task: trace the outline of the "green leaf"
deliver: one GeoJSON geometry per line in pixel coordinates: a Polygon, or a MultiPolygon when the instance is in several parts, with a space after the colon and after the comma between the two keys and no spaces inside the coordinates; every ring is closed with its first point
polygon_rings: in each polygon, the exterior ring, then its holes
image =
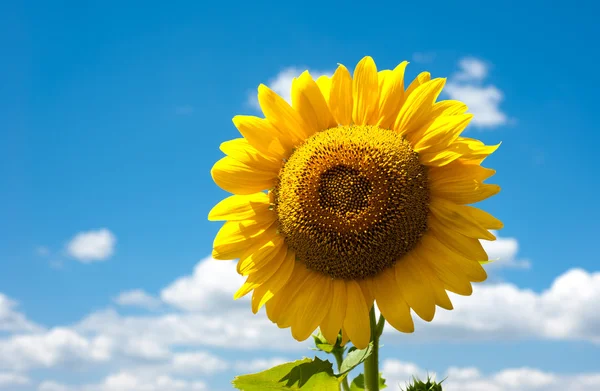
{"type": "Polygon", "coordinates": [[[339,391],[339,386],[340,382],[343,377],[337,377],[333,372],[332,363],[315,357],[314,361],[308,358],[280,365],[264,371],[254,374],[238,376],[232,382],[235,388],[242,391],[261,391],[265,390],[280,391],[300,390],[305,391],[339,391]]]}
{"type": "MultiPolygon", "coordinates": [[[[364,375],[360,374],[353,380],[350,386],[350,391],[363,391],[365,390],[364,379],[364,375]]],[[[385,383],[385,379],[382,377],[382,373],[379,373],[379,389],[382,390],[388,387],[385,383]]]]}
{"type": "Polygon", "coordinates": [[[340,375],[348,372],[357,366],[364,362],[367,357],[370,356],[373,350],[373,346],[371,342],[368,347],[364,349],[356,349],[349,352],[347,356],[342,363],[340,370],[340,375]]]}

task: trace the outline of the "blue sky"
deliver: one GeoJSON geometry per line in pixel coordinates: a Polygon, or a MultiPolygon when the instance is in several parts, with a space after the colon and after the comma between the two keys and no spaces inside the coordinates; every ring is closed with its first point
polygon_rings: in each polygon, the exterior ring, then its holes
{"type": "Polygon", "coordinates": [[[448,371],[462,388],[495,387],[500,390],[522,390],[509,382],[519,376],[538,379],[537,386],[577,389],[594,375],[599,377],[600,279],[596,238],[599,218],[596,149],[599,142],[596,96],[600,78],[594,66],[600,58],[593,47],[600,30],[594,18],[598,11],[589,1],[554,4],[538,1],[505,2],[486,5],[476,1],[450,2],[365,4],[310,2],[291,5],[243,2],[203,5],[198,2],[19,2],[0,4],[0,224],[0,389],[35,391],[141,389],[144,385],[161,389],[228,389],[232,375],[282,359],[292,359],[312,353],[265,321],[264,313],[252,317],[247,302],[230,303],[232,291],[239,282],[230,265],[205,261],[219,225],[205,220],[209,209],[226,194],[213,184],[208,170],[221,155],[218,144],[239,135],[230,120],[235,114],[257,114],[252,96],[260,82],[286,93],[290,77],[307,68],[314,74],[331,72],[339,62],[351,68],[365,55],[371,55],[382,70],[409,59],[409,77],[424,70],[448,79],[447,96],[466,100],[478,119],[467,135],[503,145],[486,163],[498,171],[494,182],[502,185],[502,193],[481,205],[506,223],[492,252],[501,258],[488,281],[456,310],[420,327],[413,337],[387,333],[382,356],[389,379],[403,379],[408,371],[448,371]],[[246,327],[249,346],[234,346],[246,327]],[[227,338],[215,339],[224,324],[232,325],[227,338]],[[275,341],[270,348],[261,347],[267,336],[275,341]],[[229,282],[215,284],[214,272],[229,282]]]}

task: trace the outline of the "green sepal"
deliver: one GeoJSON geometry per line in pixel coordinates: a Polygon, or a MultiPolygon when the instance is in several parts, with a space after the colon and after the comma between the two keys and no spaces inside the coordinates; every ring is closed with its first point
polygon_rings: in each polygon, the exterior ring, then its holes
{"type": "Polygon", "coordinates": [[[336,350],[342,350],[342,352],[346,349],[340,345],[341,341],[341,335],[339,335],[335,344],[335,345],[330,344],[319,330],[316,334],[312,335],[315,345],[316,349],[311,347],[312,350],[319,350],[329,354],[336,350]]]}
{"type": "Polygon", "coordinates": [[[401,391],[442,391],[442,384],[445,379],[438,383],[434,381],[428,375],[426,383],[417,378],[413,376],[413,380],[412,384],[409,384],[407,388],[401,391]]]}

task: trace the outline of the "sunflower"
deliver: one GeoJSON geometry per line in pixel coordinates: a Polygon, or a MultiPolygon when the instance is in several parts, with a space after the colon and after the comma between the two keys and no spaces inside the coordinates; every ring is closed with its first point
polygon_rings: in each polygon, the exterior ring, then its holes
{"type": "Polygon", "coordinates": [[[453,308],[446,291],[470,296],[473,282],[483,282],[487,276],[481,264],[489,259],[479,239],[495,240],[490,230],[501,229],[502,223],[488,213],[468,205],[481,201],[497,193],[500,186],[483,182],[496,172],[479,164],[499,146],[486,146],[480,141],[460,136],[472,118],[463,102],[452,100],[436,101],[445,84],[444,78],[431,79],[428,72],[422,73],[405,88],[404,75],[407,62],[403,62],[394,69],[378,71],[372,57],[364,57],[356,66],[353,76],[340,64],[332,77],[322,76],[315,81],[307,71],[292,81],[291,105],[265,85],[258,87],[258,100],[265,117],[237,116],[232,120],[243,137],[222,143],[220,148],[226,155],[213,166],[211,173],[216,184],[233,195],[219,202],[209,213],[209,220],[226,220],[214,241],[213,258],[221,260],[239,259],[236,270],[247,279],[235,295],[236,299],[252,292],[251,306],[254,314],[265,304],[267,316],[281,328],[290,327],[293,337],[300,341],[307,339],[318,327],[329,342],[334,343],[340,331],[345,342],[350,340],[358,348],[367,347],[371,335],[369,313],[375,303],[390,325],[402,332],[415,331],[410,309],[427,322],[432,320],[437,306],[449,310],[453,308]]]}

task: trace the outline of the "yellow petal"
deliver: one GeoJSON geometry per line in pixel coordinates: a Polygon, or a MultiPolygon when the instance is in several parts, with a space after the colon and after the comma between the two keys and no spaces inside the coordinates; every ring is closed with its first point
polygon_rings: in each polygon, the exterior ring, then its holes
{"type": "Polygon", "coordinates": [[[430,215],[429,217],[428,228],[435,237],[446,246],[450,248],[469,259],[480,261],[487,261],[488,257],[479,240],[467,237],[453,230],[447,228],[434,216],[430,215]]]}
{"type": "Polygon", "coordinates": [[[406,134],[413,131],[417,131],[426,123],[431,119],[431,112],[435,101],[443,89],[446,79],[439,78],[427,82],[416,88],[406,99],[395,122],[394,127],[400,134],[406,134]]]}
{"type": "Polygon", "coordinates": [[[269,122],[278,129],[281,136],[289,138],[295,145],[299,144],[309,136],[309,128],[302,118],[299,113],[294,110],[286,101],[266,86],[261,84],[258,89],[258,100],[262,110],[269,122]]]}
{"type": "Polygon", "coordinates": [[[378,118],[375,119],[377,125],[382,128],[389,129],[393,124],[399,112],[403,102],[404,96],[404,77],[405,69],[409,62],[404,61],[400,64],[392,71],[383,71],[379,73],[379,103],[378,118]]]}
{"type": "Polygon", "coordinates": [[[497,230],[502,229],[504,225],[501,221],[490,214],[478,208],[469,206],[462,206],[462,213],[466,215],[470,219],[483,227],[487,229],[493,230],[497,230]]]}
{"type": "Polygon", "coordinates": [[[234,299],[236,300],[244,296],[254,289],[263,284],[270,279],[279,268],[285,258],[287,251],[287,246],[283,245],[275,254],[265,267],[261,267],[249,274],[245,283],[238,290],[234,295],[234,299]]]}
{"type": "Polygon", "coordinates": [[[377,303],[378,307],[385,318],[393,327],[402,332],[409,333],[414,332],[414,323],[410,312],[410,308],[400,293],[396,279],[394,267],[390,267],[377,275],[372,284],[375,295],[375,299],[377,303]]]}
{"type": "Polygon", "coordinates": [[[435,117],[441,116],[458,115],[464,114],[468,109],[467,105],[460,101],[454,100],[446,100],[435,103],[432,110],[432,115],[435,117]]]}
{"type": "Polygon", "coordinates": [[[213,248],[214,246],[213,256],[217,259],[234,259],[238,256],[229,257],[233,254],[239,254],[240,250],[245,251],[253,242],[251,239],[257,238],[266,232],[270,227],[274,225],[275,221],[251,221],[247,220],[242,222],[234,221],[225,222],[215,237],[213,248]],[[219,257],[215,257],[215,252],[219,257]]]}
{"type": "Polygon", "coordinates": [[[430,210],[447,229],[452,229],[468,237],[479,239],[495,240],[495,236],[485,228],[479,224],[477,220],[472,219],[468,213],[464,209],[465,207],[443,199],[438,197],[433,197],[429,203],[430,210]]]}
{"type": "Polygon", "coordinates": [[[369,315],[369,309],[363,295],[360,285],[354,280],[346,280],[347,296],[347,307],[343,327],[347,333],[349,338],[357,349],[365,349],[369,343],[371,335],[369,315]]]}
{"type": "MultiPolygon", "coordinates": [[[[472,292],[472,287],[470,281],[461,268],[457,265],[452,265],[452,263],[441,257],[439,252],[434,250],[422,243],[414,251],[419,257],[422,263],[427,263],[427,265],[443,283],[445,289],[460,295],[469,296],[472,292]]],[[[423,239],[427,236],[426,234],[423,239]]]]}
{"type": "Polygon", "coordinates": [[[266,302],[266,309],[267,315],[271,321],[277,323],[279,327],[284,327],[280,322],[284,312],[288,308],[288,304],[298,292],[302,284],[308,277],[313,272],[306,268],[306,265],[298,261],[294,261],[294,269],[288,281],[272,299],[266,302]]]}
{"type": "Polygon", "coordinates": [[[238,115],[233,118],[233,122],[240,133],[251,145],[259,151],[273,158],[280,160],[288,157],[288,150],[294,145],[285,145],[280,139],[279,131],[270,124],[268,120],[252,116],[248,116],[238,115]]]}
{"type": "Polygon", "coordinates": [[[365,279],[357,281],[359,284],[363,293],[364,298],[368,308],[370,310],[373,305],[374,301],[374,294],[372,290],[371,285],[372,279],[365,279]]]}
{"type": "Polygon", "coordinates": [[[332,81],[331,77],[330,77],[326,75],[322,75],[317,78],[316,82],[327,104],[329,104],[330,94],[332,81]]]}
{"type": "Polygon", "coordinates": [[[421,154],[424,151],[432,152],[441,151],[449,147],[455,141],[468,125],[474,115],[471,114],[462,114],[464,115],[444,116],[439,117],[432,121],[430,125],[426,127],[423,133],[413,144],[413,149],[421,154]]]}
{"type": "Polygon", "coordinates": [[[253,219],[259,215],[271,213],[273,220],[277,217],[274,212],[269,210],[270,204],[268,194],[261,192],[248,195],[235,195],[225,198],[212,208],[208,216],[208,221],[231,220],[242,220],[253,219]]]}
{"type": "MultiPolygon", "coordinates": [[[[314,279],[316,273],[312,272],[307,275],[305,279],[299,283],[298,289],[293,291],[293,293],[289,295],[289,299],[284,301],[285,303],[285,307],[282,311],[277,323],[280,328],[292,327],[299,311],[304,307],[303,303],[307,300],[312,288],[316,284],[315,277],[314,279]]],[[[287,294],[288,290],[285,290],[285,294],[287,294]]]]}
{"type": "Polygon", "coordinates": [[[467,138],[459,137],[454,143],[454,147],[457,152],[461,154],[463,159],[468,163],[475,164],[479,164],[488,156],[498,149],[500,144],[492,146],[487,146],[482,142],[478,140],[467,138]]]}
{"type": "Polygon", "coordinates": [[[320,326],[321,332],[330,344],[335,344],[338,335],[342,327],[346,311],[347,303],[346,284],[343,280],[333,279],[332,282],[332,291],[331,306],[329,311],[325,316],[320,326]]]}
{"type": "Polygon", "coordinates": [[[458,253],[445,245],[432,235],[428,235],[422,239],[423,246],[427,247],[431,252],[436,255],[435,261],[442,265],[446,265],[446,267],[461,270],[466,275],[470,282],[481,282],[486,280],[487,274],[485,270],[477,260],[472,260],[467,258],[463,255],[458,253]]]}
{"type": "Polygon", "coordinates": [[[377,69],[375,63],[371,57],[366,56],[356,66],[353,79],[352,93],[354,103],[352,115],[352,119],[356,125],[364,125],[369,124],[369,121],[378,108],[378,101],[379,97],[377,69]]]}
{"type": "Polygon", "coordinates": [[[278,171],[266,171],[251,167],[230,157],[226,156],[215,163],[211,171],[211,175],[215,183],[224,190],[239,195],[246,195],[255,193],[275,187],[278,171]]]}
{"type": "Polygon", "coordinates": [[[304,341],[311,335],[322,321],[330,309],[332,302],[331,298],[332,280],[326,276],[314,272],[312,278],[316,281],[308,291],[304,299],[297,297],[298,303],[298,310],[292,325],[292,336],[299,341],[304,341]]]}
{"type": "Polygon", "coordinates": [[[487,184],[479,182],[475,180],[467,180],[458,182],[449,183],[442,186],[436,185],[431,185],[431,193],[433,196],[440,197],[458,204],[473,204],[484,200],[496,194],[501,190],[500,186],[493,184],[487,184]]]}
{"type": "Polygon", "coordinates": [[[419,266],[419,260],[412,253],[408,253],[396,262],[395,269],[395,273],[397,284],[402,295],[407,304],[416,312],[419,317],[426,321],[431,321],[435,313],[435,300],[428,280],[419,266]]]}
{"type": "Polygon", "coordinates": [[[485,168],[477,164],[468,164],[460,159],[452,163],[441,167],[433,167],[428,170],[428,179],[431,186],[443,191],[443,187],[449,184],[456,184],[462,182],[466,182],[470,183],[474,181],[482,182],[495,174],[496,171],[491,169],[485,168]]]}
{"type": "Polygon", "coordinates": [[[291,93],[292,101],[292,106],[302,117],[309,128],[307,130],[308,135],[312,135],[316,132],[336,126],[336,123],[322,94],[318,86],[307,70],[297,78],[293,80],[291,93]]]}
{"type": "Polygon", "coordinates": [[[266,282],[255,289],[252,298],[252,311],[256,314],[262,306],[270,300],[287,282],[291,276],[294,269],[295,261],[295,253],[288,249],[284,259],[275,273],[266,282]]]}
{"type": "Polygon", "coordinates": [[[419,265],[429,280],[431,285],[433,294],[435,298],[436,305],[440,307],[448,310],[452,310],[453,306],[450,299],[447,294],[444,288],[444,284],[437,276],[434,270],[430,267],[428,262],[424,261],[419,265]]]}
{"type": "Polygon", "coordinates": [[[405,93],[405,99],[418,87],[423,84],[431,80],[431,74],[428,72],[421,72],[410,84],[405,93]]]}
{"type": "Polygon", "coordinates": [[[240,258],[237,265],[237,269],[238,273],[245,276],[265,266],[278,255],[283,255],[287,251],[287,247],[282,236],[273,231],[274,225],[258,239],[255,240],[252,246],[248,248],[246,252],[240,258]]]}
{"type": "Polygon", "coordinates": [[[428,166],[437,167],[444,166],[453,162],[459,159],[462,155],[459,153],[449,150],[443,150],[441,151],[424,151],[419,154],[420,160],[422,163],[428,166]]]}
{"type": "Polygon", "coordinates": [[[332,78],[329,104],[332,113],[338,124],[345,125],[350,125],[352,122],[353,103],[352,78],[346,67],[340,64],[336,70],[332,78]]]}

